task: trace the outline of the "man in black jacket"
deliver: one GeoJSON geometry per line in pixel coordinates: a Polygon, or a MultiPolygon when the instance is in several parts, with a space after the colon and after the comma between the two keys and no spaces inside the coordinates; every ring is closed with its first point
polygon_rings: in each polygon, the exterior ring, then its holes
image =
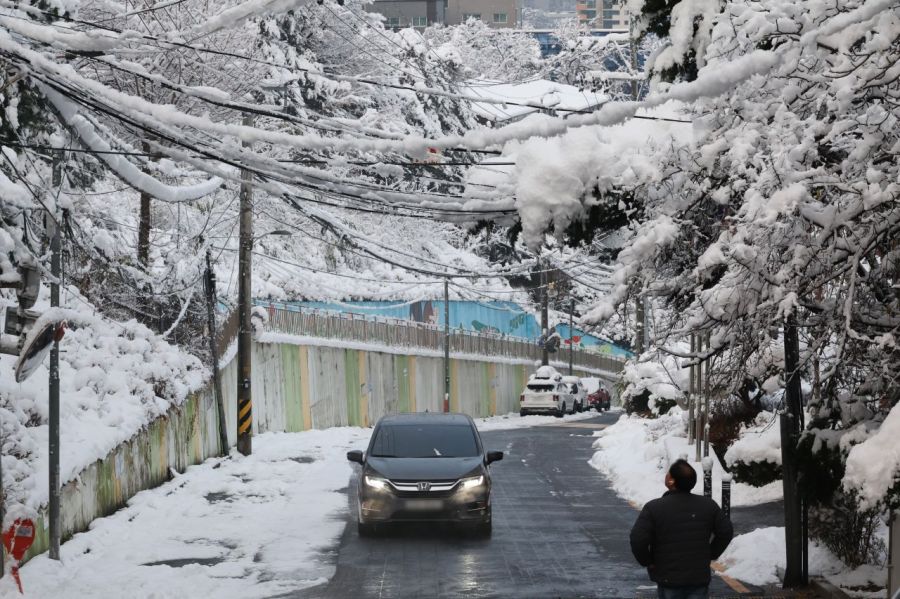
{"type": "Polygon", "coordinates": [[[686,460],[678,460],[671,465],[665,479],[665,485],[669,489],[661,498],[650,501],[643,508],[631,531],[630,540],[632,551],[637,561],[648,569],[649,576],[658,586],[659,599],[704,599],[708,597],[708,589],[711,578],[710,563],[721,555],[732,539],[733,529],[731,522],[712,499],[690,493],[697,481],[697,473],[686,460]]]}

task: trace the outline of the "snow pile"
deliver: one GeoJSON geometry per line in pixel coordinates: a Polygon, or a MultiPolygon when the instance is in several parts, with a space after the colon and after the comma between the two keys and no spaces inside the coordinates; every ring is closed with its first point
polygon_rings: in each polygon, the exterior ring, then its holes
{"type": "Polygon", "coordinates": [[[95,521],[90,531],[76,535],[61,547],[62,562],[56,563],[43,554],[22,567],[23,586],[30,596],[59,598],[120,597],[124,588],[130,598],[193,597],[274,597],[327,581],[335,567],[319,556],[343,532],[348,505],[345,488],[352,471],[345,451],[365,448],[371,429],[337,428],[301,433],[267,433],[254,438],[253,454],[247,458],[233,452],[228,458],[213,458],[158,488],[141,492],[129,501],[128,507],[109,517],[95,521]]]}
{"type": "MultiPolygon", "coordinates": [[[[784,527],[766,527],[735,537],[719,560],[726,568],[723,574],[754,585],[778,584],[778,571],[786,567],[785,531],[784,527]]],[[[809,546],[809,576],[823,577],[833,584],[841,588],[853,597],[884,597],[886,582],[886,569],[866,564],[850,571],[829,549],[811,540],[809,546]]]]}
{"type": "Polygon", "coordinates": [[[900,484],[900,445],[896,442],[900,435],[900,406],[895,406],[888,415],[876,433],[865,441],[851,448],[846,461],[846,468],[843,485],[848,491],[855,490],[858,494],[862,508],[870,507],[881,501],[893,486],[900,484]]]}
{"type": "MultiPolygon", "coordinates": [[[[776,569],[786,567],[785,532],[784,527],[768,527],[757,529],[749,533],[736,536],[718,561],[726,566],[725,575],[729,576],[754,585],[775,584],[779,582],[776,569]]],[[[809,549],[809,572],[811,576],[820,576],[824,574],[835,574],[843,569],[843,564],[826,548],[810,540],[809,549]]]]}
{"type": "MultiPolygon", "coordinates": [[[[686,413],[676,406],[662,417],[654,419],[622,416],[617,423],[606,429],[595,433],[598,438],[594,445],[597,450],[589,463],[608,478],[617,494],[629,501],[641,505],[665,493],[664,478],[670,463],[685,456],[691,462],[695,454],[694,445],[688,444],[685,434],[686,413]]],[[[779,499],[782,494],[781,484],[777,482],[758,488],[740,483],[732,483],[732,506],[756,505],[779,499]]],[[[720,497],[721,481],[724,470],[715,458],[713,464],[713,497],[720,497]]],[[[698,482],[693,491],[696,495],[703,493],[701,463],[691,463],[698,472],[698,482]]]]}
{"type": "MultiPolygon", "coordinates": [[[[70,327],[60,345],[61,484],[65,484],[91,463],[106,456],[116,446],[129,439],[154,419],[164,415],[171,406],[181,404],[188,394],[201,388],[207,377],[207,371],[197,358],[185,353],[137,322],[114,323],[89,313],[69,310],[56,310],[68,317],[70,327]]],[[[48,499],[48,389],[49,379],[47,362],[22,384],[15,383],[12,375],[15,357],[3,355],[0,359],[0,415],[3,439],[2,463],[8,522],[18,517],[34,517],[48,499]]]]}
{"type": "Polygon", "coordinates": [[[742,428],[739,439],[729,448],[725,455],[725,462],[730,467],[739,461],[748,464],[752,462],[770,462],[777,465],[781,465],[781,442],[780,429],[776,421],[776,415],[765,411],[758,415],[753,425],[742,428]]]}

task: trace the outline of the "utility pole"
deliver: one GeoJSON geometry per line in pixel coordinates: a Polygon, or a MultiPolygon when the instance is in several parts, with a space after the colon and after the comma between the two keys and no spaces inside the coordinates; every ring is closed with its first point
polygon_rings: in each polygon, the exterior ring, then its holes
{"type": "Polygon", "coordinates": [[[569,370],[568,374],[573,376],[573,366],[574,338],[573,317],[575,305],[575,300],[570,298],[569,321],[569,370]]]}
{"type": "Polygon", "coordinates": [[[786,317],[784,329],[785,369],[786,384],[785,395],[785,412],[780,415],[785,516],[786,562],[784,578],[784,588],[791,588],[806,585],[807,567],[805,561],[807,540],[804,534],[804,510],[799,488],[799,474],[796,459],[796,447],[804,424],[803,420],[801,386],[799,367],[800,361],[799,339],[796,320],[796,315],[792,313],[786,317]]]}
{"type": "Polygon", "coordinates": [[[548,314],[548,303],[549,299],[547,285],[547,274],[542,262],[538,260],[538,267],[540,271],[541,293],[541,321],[542,337],[544,341],[542,345],[542,354],[541,363],[544,367],[549,364],[549,353],[547,348],[548,324],[549,317],[548,314]]]}
{"type": "Polygon", "coordinates": [[[215,319],[216,285],[216,277],[212,268],[211,251],[207,247],[206,254],[206,270],[204,279],[207,305],[207,316],[209,335],[209,347],[214,391],[217,408],[220,447],[223,455],[227,453],[229,448],[227,436],[227,424],[224,406],[224,399],[221,386],[217,338],[217,331],[215,319]]]}
{"type": "MultiPolygon", "coordinates": [[[[139,264],[147,268],[149,260],[151,219],[151,195],[145,191],[141,191],[140,196],[139,219],[137,254],[139,264]]],[[[142,144],[142,149],[144,153],[150,153],[150,146],[145,140],[142,144]]],[[[141,168],[143,173],[149,174],[149,170],[146,165],[141,168]]]]}
{"type": "Polygon", "coordinates": [[[451,387],[450,368],[450,316],[449,303],[449,279],[445,277],[444,282],[444,384],[444,389],[443,412],[448,413],[450,410],[450,391],[451,387]]]}
{"type": "MultiPolygon", "coordinates": [[[[56,560],[60,560],[60,391],[59,368],[59,341],[54,339],[50,352],[49,379],[49,558],[56,560]]],[[[48,231],[50,235],[51,267],[50,303],[53,308],[60,307],[61,252],[60,232],[57,219],[58,211],[55,201],[51,207],[54,213],[47,215],[48,231]]],[[[62,184],[62,157],[60,152],[55,152],[53,158],[52,183],[54,189],[60,189],[62,184]]]]}
{"type": "MultiPolygon", "coordinates": [[[[239,322],[238,345],[238,389],[237,422],[237,450],[246,457],[252,453],[252,402],[251,385],[252,363],[252,335],[251,312],[252,297],[251,276],[253,236],[252,229],[252,176],[249,170],[243,169],[241,177],[239,219],[239,274],[238,297],[239,322]]],[[[243,121],[244,126],[252,126],[252,118],[245,114],[243,121]]],[[[244,142],[244,147],[248,147],[250,143],[244,142]]]]}

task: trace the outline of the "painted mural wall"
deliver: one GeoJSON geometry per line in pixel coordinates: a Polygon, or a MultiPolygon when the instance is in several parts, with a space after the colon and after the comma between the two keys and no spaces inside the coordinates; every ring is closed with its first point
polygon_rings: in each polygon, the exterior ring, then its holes
{"type": "MultiPolygon", "coordinates": [[[[275,343],[255,343],[252,388],[254,433],[269,431],[293,432],[337,426],[371,426],[384,414],[411,411],[441,411],[444,389],[443,359],[439,357],[393,354],[355,349],[275,343]]],[[[518,411],[520,394],[535,366],[524,360],[518,363],[451,358],[451,410],[482,417],[518,411]]],[[[230,444],[236,443],[237,364],[233,360],[222,372],[230,444]]],[[[576,374],[589,375],[576,369],[576,374]]]]}

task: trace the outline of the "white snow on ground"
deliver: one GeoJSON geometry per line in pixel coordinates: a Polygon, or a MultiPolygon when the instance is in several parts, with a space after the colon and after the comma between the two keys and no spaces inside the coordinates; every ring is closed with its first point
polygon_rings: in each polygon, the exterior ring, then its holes
{"type": "MultiPolygon", "coordinates": [[[[754,585],[775,584],[779,582],[777,574],[778,567],[782,569],[786,566],[785,539],[785,529],[781,527],[769,527],[758,529],[746,534],[737,536],[719,560],[726,568],[724,574],[754,585]]],[[[823,577],[835,585],[840,587],[854,597],[883,597],[886,580],[886,569],[866,564],[850,571],[831,551],[812,540],[809,546],[809,572],[811,576],[823,577]]]]}
{"type": "MultiPolygon", "coordinates": [[[[781,527],[767,527],[757,529],[749,533],[736,536],[718,561],[727,567],[724,574],[754,585],[778,584],[777,568],[784,568],[786,564],[785,541],[785,529],[781,527]]],[[[811,541],[809,548],[809,571],[811,576],[818,576],[828,573],[834,573],[843,568],[843,564],[827,549],[811,541]]]]}
{"type": "MultiPolygon", "coordinates": [[[[598,438],[594,445],[597,450],[589,463],[607,477],[618,494],[627,500],[641,505],[662,495],[665,490],[663,480],[670,463],[686,455],[691,462],[695,455],[694,445],[688,445],[685,433],[685,412],[677,407],[658,419],[622,416],[618,422],[604,430],[594,433],[598,438]]],[[[759,489],[739,482],[732,485],[732,506],[756,505],[779,499],[782,495],[781,482],[776,482],[759,489]]],[[[714,459],[713,480],[713,495],[718,500],[721,495],[721,478],[725,469],[714,459]]],[[[699,494],[703,493],[701,464],[693,463],[698,472],[698,483],[693,492],[699,494]]]]}
{"type": "Polygon", "coordinates": [[[482,432],[497,430],[507,430],[542,425],[551,425],[583,420],[597,417],[599,413],[592,411],[573,414],[568,414],[560,418],[549,416],[536,415],[520,416],[516,413],[512,412],[504,415],[498,415],[486,418],[474,419],[478,430],[482,432]]]}
{"type": "MultiPolygon", "coordinates": [[[[345,457],[348,449],[364,449],[372,430],[356,428],[337,428],[299,433],[268,433],[253,438],[253,454],[247,458],[233,452],[229,458],[212,458],[161,486],[135,495],[123,510],[93,523],[89,531],[77,535],[61,546],[62,563],[55,563],[43,553],[22,568],[23,585],[28,596],[64,599],[123,597],[124,588],[129,598],[238,597],[269,597],[322,582],[333,574],[334,566],[321,558],[320,551],[331,546],[344,529],[348,506],[346,490],[352,467],[345,457]],[[201,561],[182,565],[151,565],[168,560],[201,561]]],[[[0,596],[14,596],[9,587],[1,586],[0,596]]]]}

